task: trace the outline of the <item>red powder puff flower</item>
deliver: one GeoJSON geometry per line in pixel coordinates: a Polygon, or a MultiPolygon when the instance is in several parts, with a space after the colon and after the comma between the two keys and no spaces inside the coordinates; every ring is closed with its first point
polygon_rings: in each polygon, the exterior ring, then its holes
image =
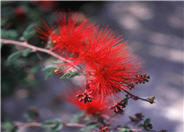
{"type": "Polygon", "coordinates": [[[128,45],[126,43],[122,42],[121,43],[122,38],[118,36],[117,36],[110,30],[106,28],[106,29],[93,30],[93,37],[90,38],[85,50],[80,54],[79,59],[81,59],[85,65],[87,76],[87,80],[89,84],[89,88],[87,88],[95,93],[93,94],[100,94],[102,98],[106,96],[107,95],[114,94],[122,90],[129,88],[135,81],[135,76],[138,72],[139,73],[141,66],[139,65],[141,64],[136,61],[136,57],[132,55],[128,49],[128,45]]]}
{"type": "Polygon", "coordinates": [[[98,95],[94,96],[91,96],[89,91],[83,89],[86,89],[83,87],[69,87],[67,90],[63,91],[60,97],[61,100],[64,100],[71,103],[75,105],[82,110],[86,112],[86,114],[93,115],[100,114],[104,114],[109,115],[110,109],[109,109],[112,102],[112,100],[106,100],[108,99],[101,100],[99,96],[98,95]],[[91,101],[86,102],[83,100],[88,99],[91,101]],[[83,92],[84,91],[86,92],[83,92]],[[89,98],[86,98],[87,97],[89,98]]]}
{"type": "MultiPolygon", "coordinates": [[[[58,17],[58,28],[54,29],[53,27],[45,26],[46,32],[39,30],[43,38],[49,38],[52,42],[52,50],[56,50],[58,54],[71,60],[75,66],[80,64],[86,73],[87,83],[89,87],[85,89],[93,92],[93,96],[95,95],[101,96],[102,101],[107,95],[111,95],[127,89],[133,89],[135,83],[143,83],[144,79],[142,75],[138,78],[143,78],[138,80],[136,75],[140,72],[141,67],[140,64],[136,61],[136,57],[127,49],[129,49],[128,45],[124,42],[122,42],[122,38],[111,31],[110,29],[106,28],[105,29],[98,26],[94,26],[94,24],[90,24],[86,18],[82,18],[75,14],[69,13],[68,18],[64,13],[60,13],[58,17]]],[[[68,63],[64,63],[59,66],[66,65],[68,63]]],[[[70,65],[67,69],[71,69],[70,65]]]]}
{"type": "Polygon", "coordinates": [[[92,31],[88,33],[89,37],[88,38],[88,42],[85,48],[85,50],[81,51],[79,58],[81,62],[82,62],[88,67],[94,68],[99,65],[102,64],[109,64],[109,60],[110,61],[119,54],[118,51],[118,46],[116,47],[113,46],[122,40],[120,38],[115,36],[111,31],[112,30],[105,29],[95,28],[94,27],[92,31]]]}
{"type": "Polygon", "coordinates": [[[84,103],[79,101],[80,100],[75,99],[70,101],[70,102],[74,104],[82,110],[83,110],[87,113],[86,114],[96,115],[94,114],[104,114],[108,107],[104,99],[103,101],[99,99],[95,99],[91,102],[89,102],[85,104],[84,103]]]}
{"type": "Polygon", "coordinates": [[[57,51],[57,53],[62,55],[68,58],[72,58],[77,56],[84,48],[85,47],[88,36],[88,34],[90,30],[93,26],[92,24],[89,24],[88,19],[83,16],[83,15],[75,13],[70,12],[68,15],[68,16],[64,13],[58,13],[57,16],[57,23],[58,27],[56,29],[51,26],[50,27],[46,24],[44,24],[43,29],[44,30],[39,29],[38,33],[40,34],[40,38],[47,39],[48,39],[51,41],[52,45],[51,44],[51,49],[57,51]]]}
{"type": "Polygon", "coordinates": [[[83,110],[87,113],[86,114],[94,115],[99,114],[108,114],[109,104],[107,101],[108,100],[103,99],[105,100],[102,100],[98,97],[94,97],[95,99],[87,103],[85,103],[78,98],[78,95],[81,95],[77,93],[73,96],[70,96],[70,99],[68,101],[72,103],[73,104],[74,104],[82,110],[83,110]]]}

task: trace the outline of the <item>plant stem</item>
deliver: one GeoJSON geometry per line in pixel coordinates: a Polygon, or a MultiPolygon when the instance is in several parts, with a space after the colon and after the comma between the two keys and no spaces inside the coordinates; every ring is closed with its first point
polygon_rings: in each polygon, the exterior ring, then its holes
{"type": "Polygon", "coordinates": [[[73,64],[72,61],[66,59],[59,55],[55,53],[50,50],[45,49],[37,47],[38,46],[34,46],[26,42],[15,41],[13,40],[0,39],[1,42],[5,44],[11,44],[20,46],[32,49],[33,52],[35,52],[39,51],[50,55],[62,61],[66,62],[78,70],[81,70],[81,68],[73,64]]]}
{"type": "MultiPolygon", "coordinates": [[[[17,123],[17,125],[15,125],[19,128],[23,128],[32,127],[40,127],[43,125],[39,122],[31,122],[27,123],[17,123]]],[[[77,123],[62,123],[64,126],[69,127],[78,127],[82,128],[86,127],[86,125],[77,123]]]]}
{"type": "Polygon", "coordinates": [[[149,100],[144,98],[142,98],[138,96],[134,95],[128,91],[124,89],[122,90],[129,95],[131,95],[129,96],[135,100],[139,100],[137,99],[142,100],[148,102],[152,104],[152,103],[154,103],[149,100]]]}

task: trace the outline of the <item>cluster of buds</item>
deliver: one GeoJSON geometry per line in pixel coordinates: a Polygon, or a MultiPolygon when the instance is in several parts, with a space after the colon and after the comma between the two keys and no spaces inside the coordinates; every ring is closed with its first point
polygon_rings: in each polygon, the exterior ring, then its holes
{"type": "Polygon", "coordinates": [[[144,115],[143,117],[142,113],[137,113],[136,112],[135,117],[129,116],[130,121],[136,123],[136,124],[143,120],[144,115]]]}
{"type": "Polygon", "coordinates": [[[92,95],[92,91],[85,90],[84,92],[76,95],[76,96],[81,103],[83,100],[85,105],[87,102],[92,102],[93,95],[92,97],[91,93],[92,95]]]}
{"type": "Polygon", "coordinates": [[[120,100],[122,101],[118,102],[109,108],[112,109],[113,109],[115,113],[121,114],[125,111],[122,109],[126,107],[125,101],[124,100],[120,100]]]}
{"type": "Polygon", "coordinates": [[[110,126],[101,125],[99,126],[98,127],[99,130],[93,130],[89,132],[110,132],[109,127],[110,126]]]}
{"type": "Polygon", "coordinates": [[[127,85],[127,88],[131,90],[134,89],[135,85],[132,83],[131,83],[127,85]]]}
{"type": "Polygon", "coordinates": [[[138,84],[144,84],[149,81],[150,78],[151,77],[146,74],[140,75],[142,74],[137,74],[136,77],[135,83],[138,84]]]}
{"type": "Polygon", "coordinates": [[[134,89],[136,84],[144,84],[149,81],[150,78],[151,77],[146,74],[138,74],[134,76],[136,77],[135,78],[133,82],[127,83],[127,87],[129,90],[133,90],[134,89]]]}
{"type": "Polygon", "coordinates": [[[99,127],[99,131],[97,132],[111,132],[109,130],[109,126],[105,125],[100,125],[99,127]]]}
{"type": "Polygon", "coordinates": [[[152,124],[150,123],[146,125],[145,128],[147,130],[149,130],[153,128],[152,124]]]}

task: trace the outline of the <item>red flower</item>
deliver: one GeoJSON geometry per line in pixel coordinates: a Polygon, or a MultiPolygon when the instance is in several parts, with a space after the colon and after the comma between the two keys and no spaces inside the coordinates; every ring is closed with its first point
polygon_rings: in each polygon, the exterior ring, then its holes
{"type": "Polygon", "coordinates": [[[80,59],[83,63],[85,66],[85,70],[87,74],[87,80],[89,84],[89,90],[93,90],[94,94],[99,94],[103,97],[107,95],[114,94],[122,90],[129,88],[131,84],[135,82],[135,76],[138,72],[139,73],[141,66],[139,65],[141,64],[136,61],[136,57],[132,55],[130,51],[128,50],[128,46],[125,42],[121,42],[122,40],[121,36],[116,36],[111,30],[106,28],[106,29],[93,30],[93,35],[94,36],[90,37],[89,42],[84,51],[82,51],[78,59],[80,59]]]}
{"type": "Polygon", "coordinates": [[[120,50],[117,49],[120,47],[114,45],[121,41],[120,37],[116,37],[115,34],[112,33],[111,30],[106,29],[102,29],[94,27],[92,31],[88,33],[89,37],[88,42],[85,48],[85,50],[81,51],[79,58],[85,65],[89,67],[94,68],[100,64],[109,64],[109,61],[113,61],[111,60],[118,55],[120,50]]]}
{"type": "Polygon", "coordinates": [[[56,29],[51,26],[50,28],[46,23],[42,28],[45,30],[43,30],[39,29],[39,33],[41,38],[45,39],[49,39],[52,42],[51,49],[57,51],[57,53],[62,55],[68,58],[72,58],[77,56],[81,51],[83,51],[86,44],[86,41],[88,37],[88,33],[92,27],[93,25],[88,23],[88,19],[86,18],[82,15],[75,13],[69,13],[68,16],[64,13],[58,13],[57,16],[57,23],[58,27],[56,29]]]}
{"type": "MultiPolygon", "coordinates": [[[[66,14],[62,13],[58,20],[58,30],[51,27],[45,26],[47,31],[46,33],[41,31],[40,32],[44,37],[49,38],[52,42],[52,49],[56,51],[59,54],[68,59],[72,60],[74,65],[80,64],[86,73],[87,82],[89,86],[87,89],[93,92],[93,96],[101,96],[101,99],[105,98],[108,95],[116,94],[120,91],[127,89],[132,89],[135,83],[141,83],[146,80],[144,76],[140,76],[139,78],[143,78],[138,80],[136,75],[140,72],[141,67],[139,62],[137,62],[136,58],[129,50],[128,43],[122,42],[123,38],[109,30],[111,29],[105,28],[105,29],[99,26],[94,26],[94,24],[89,24],[87,18],[82,18],[78,15],[71,13],[70,12],[68,18],[66,18],[66,14]]],[[[87,108],[86,104],[83,105],[87,108]]],[[[65,62],[64,65],[68,65],[65,62]]],[[[94,103],[99,103],[98,101],[94,103]]]]}
{"type": "Polygon", "coordinates": [[[110,103],[112,100],[103,99],[103,101],[98,95],[94,96],[90,96],[90,92],[85,91],[84,93],[82,92],[84,89],[83,87],[82,90],[80,86],[80,88],[71,88],[71,87],[67,89],[68,90],[61,94],[61,99],[71,103],[75,105],[82,110],[86,112],[86,114],[94,115],[97,114],[105,114],[109,115],[110,113],[109,114],[110,108],[110,103]],[[90,98],[87,99],[92,99],[91,101],[85,102],[82,98],[86,96],[84,95],[88,95],[90,98]]]}
{"type": "Polygon", "coordinates": [[[104,100],[99,99],[95,99],[91,102],[86,103],[82,102],[81,102],[76,98],[75,97],[71,100],[69,101],[74,104],[82,110],[83,110],[87,113],[85,114],[90,114],[94,115],[95,114],[105,114],[105,113],[109,107],[107,104],[108,103],[104,100]]]}

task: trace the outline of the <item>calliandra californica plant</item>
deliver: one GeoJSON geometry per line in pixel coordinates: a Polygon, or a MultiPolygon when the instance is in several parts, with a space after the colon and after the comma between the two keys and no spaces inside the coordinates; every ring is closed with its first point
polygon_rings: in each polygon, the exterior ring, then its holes
{"type": "MultiPolygon", "coordinates": [[[[32,51],[39,51],[44,52],[60,60],[56,67],[52,72],[55,72],[61,78],[70,78],[74,76],[81,75],[85,76],[85,86],[81,91],[81,87],[76,87],[74,91],[64,95],[65,100],[79,107],[80,109],[85,111],[86,115],[90,115],[96,119],[95,122],[100,122],[100,125],[97,126],[99,132],[107,132],[114,129],[110,127],[108,116],[112,116],[112,111],[115,114],[120,114],[124,113],[124,108],[126,108],[129,99],[146,101],[152,104],[155,97],[143,98],[132,94],[130,91],[134,89],[137,84],[142,84],[147,83],[150,77],[147,74],[143,72],[143,67],[137,56],[130,52],[129,47],[127,42],[123,41],[122,37],[116,33],[113,32],[110,28],[101,26],[92,22],[87,18],[75,12],[65,13],[57,13],[57,27],[43,23],[43,25],[37,29],[39,36],[42,40],[47,41],[47,47],[50,49],[43,49],[29,44],[25,42],[20,42],[8,40],[1,39],[2,42],[6,44],[13,44],[26,47],[32,49],[32,51]],[[122,99],[122,93],[126,96],[122,99]]],[[[152,127],[147,120],[148,124],[141,126],[146,130],[152,129],[152,127]]],[[[131,116],[131,120],[135,119],[131,116]]],[[[122,129],[117,127],[115,129],[122,129]]]]}
{"type": "MultiPolygon", "coordinates": [[[[59,19],[57,23],[59,28],[53,28],[53,26],[50,27],[46,25],[42,28],[47,31],[39,30],[41,38],[45,38],[51,40],[50,49],[72,61],[74,66],[80,66],[80,70],[84,71],[86,78],[86,95],[89,91],[90,94],[104,98],[109,95],[117,94],[121,91],[124,91],[134,89],[134,85],[140,83],[144,83],[148,81],[149,77],[145,74],[141,74],[141,64],[137,61],[137,57],[130,52],[127,42],[122,42],[122,37],[113,33],[110,29],[106,28],[105,29],[88,21],[88,18],[81,18],[73,13],[74,14],[70,13],[66,19],[65,13],[58,17],[59,19]]],[[[59,65],[61,66],[70,67],[64,70],[65,71],[72,70],[71,65],[64,62],[59,65]]],[[[63,73],[63,70],[64,69],[56,71],[59,73],[63,73]]],[[[84,101],[86,103],[85,98],[84,101]]]]}
{"type": "Polygon", "coordinates": [[[84,17],[81,17],[75,13],[69,13],[66,17],[66,13],[58,13],[57,28],[53,28],[53,26],[49,26],[45,24],[42,28],[38,30],[41,38],[50,40],[50,50],[51,50],[64,57],[67,59],[72,61],[72,66],[68,63],[62,62],[58,66],[56,73],[61,74],[71,71],[77,66],[81,68],[79,72],[86,75],[86,87],[84,91],[73,96],[69,101],[76,105],[83,110],[85,110],[87,114],[101,113],[105,110],[107,105],[117,113],[121,112],[125,106],[124,102],[120,101],[115,105],[111,107],[111,104],[104,103],[109,96],[118,96],[120,92],[124,92],[132,98],[136,100],[140,97],[130,95],[128,91],[134,89],[136,84],[148,82],[149,76],[142,72],[142,68],[141,63],[137,61],[137,57],[130,52],[127,42],[123,42],[123,38],[115,33],[107,27],[104,28],[99,25],[94,24],[84,17]]]}

